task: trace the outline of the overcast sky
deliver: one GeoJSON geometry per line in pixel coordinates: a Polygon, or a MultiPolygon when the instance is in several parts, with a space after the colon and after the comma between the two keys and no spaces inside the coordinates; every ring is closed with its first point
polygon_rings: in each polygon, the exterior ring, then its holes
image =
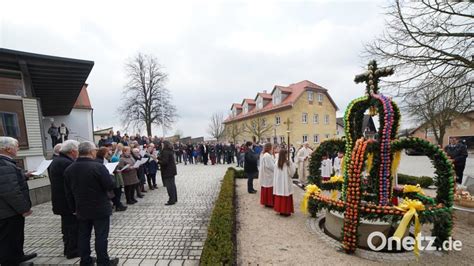
{"type": "MultiPolygon", "coordinates": [[[[124,66],[126,60],[140,52],[154,54],[170,76],[167,86],[171,93],[180,117],[174,128],[166,133],[170,135],[179,129],[186,135],[205,136],[211,114],[217,111],[227,112],[233,102],[241,102],[243,98],[254,98],[258,91],[271,91],[274,85],[286,85],[307,79],[328,89],[340,109],[337,115],[341,116],[350,100],[363,94],[365,85],[353,83],[353,76],[363,71],[367,62],[360,57],[363,45],[382,32],[384,20],[383,11],[384,1],[202,1],[125,1],[74,1],[74,5],[69,1],[8,1],[3,3],[0,12],[0,47],[36,53],[90,60],[96,62],[88,79],[89,93],[94,110],[94,128],[114,127],[115,131],[122,128],[120,114],[116,111],[121,103],[121,94],[126,80],[124,66]]],[[[162,129],[156,128],[153,133],[162,136],[162,129]]]]}

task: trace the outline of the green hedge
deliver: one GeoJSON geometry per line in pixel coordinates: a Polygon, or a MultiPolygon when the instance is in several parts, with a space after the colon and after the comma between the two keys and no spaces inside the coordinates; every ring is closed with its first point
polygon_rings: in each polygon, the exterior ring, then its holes
{"type": "Polygon", "coordinates": [[[432,185],[434,184],[433,178],[425,176],[419,177],[402,174],[399,173],[398,176],[398,183],[401,184],[415,185],[420,184],[421,187],[423,188],[427,188],[432,185]]]}
{"type": "Polygon", "coordinates": [[[229,169],[227,170],[235,172],[234,173],[234,177],[237,178],[246,178],[245,174],[243,169],[236,169],[232,167],[227,168],[229,169]]]}
{"type": "Polygon", "coordinates": [[[211,217],[207,237],[202,254],[200,262],[201,265],[219,265],[226,264],[228,265],[235,264],[235,253],[236,249],[235,244],[235,221],[236,217],[235,210],[235,183],[234,175],[237,171],[233,168],[229,168],[225,175],[221,186],[221,190],[215,204],[211,217]]]}

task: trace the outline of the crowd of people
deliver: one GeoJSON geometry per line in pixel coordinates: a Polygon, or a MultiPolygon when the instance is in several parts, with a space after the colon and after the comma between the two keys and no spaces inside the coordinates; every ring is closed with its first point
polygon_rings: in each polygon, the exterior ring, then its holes
{"type": "MultiPolygon", "coordinates": [[[[52,210],[54,214],[61,216],[61,228],[64,246],[63,254],[67,259],[81,257],[81,265],[117,265],[120,259],[108,257],[108,238],[110,226],[110,219],[113,209],[118,212],[128,210],[120,198],[124,190],[127,205],[132,205],[138,202],[136,198],[143,198],[147,190],[144,185],[148,183],[148,191],[158,189],[156,178],[158,168],[161,173],[162,182],[166,188],[169,198],[165,205],[173,205],[177,203],[177,191],[175,183],[177,172],[173,145],[168,141],[161,141],[159,148],[152,143],[141,145],[133,139],[125,146],[122,142],[106,144],[99,147],[91,141],[78,142],[74,140],[66,140],[55,145],[53,158],[48,170],[51,186],[51,194],[52,210]],[[98,258],[91,257],[90,239],[93,228],[95,233],[95,250],[98,258]],[[106,168],[111,163],[111,169],[106,168]]],[[[0,265],[16,265],[34,258],[37,254],[24,254],[23,250],[25,218],[32,213],[27,179],[32,173],[24,171],[16,166],[15,158],[19,148],[18,141],[10,137],[0,137],[0,197],[0,265]]]]}

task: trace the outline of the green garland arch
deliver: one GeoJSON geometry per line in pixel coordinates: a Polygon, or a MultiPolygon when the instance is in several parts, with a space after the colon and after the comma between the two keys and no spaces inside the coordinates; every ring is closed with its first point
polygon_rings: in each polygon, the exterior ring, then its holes
{"type": "Polygon", "coordinates": [[[320,167],[321,167],[322,156],[325,154],[334,154],[340,151],[344,151],[345,147],[346,141],[342,139],[331,139],[322,142],[311,155],[309,169],[310,175],[308,178],[309,183],[315,184],[321,187],[322,185],[322,180],[320,167]]]}

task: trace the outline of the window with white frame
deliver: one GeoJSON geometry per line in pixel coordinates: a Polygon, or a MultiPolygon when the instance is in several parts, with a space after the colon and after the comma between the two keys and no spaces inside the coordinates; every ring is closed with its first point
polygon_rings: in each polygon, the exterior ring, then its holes
{"type": "Polygon", "coordinates": [[[280,143],[279,141],[280,144],[285,142],[285,137],[284,136],[280,136],[280,143]]]}
{"type": "Polygon", "coordinates": [[[320,135],[316,134],[314,135],[313,136],[313,142],[315,143],[319,143],[319,136],[320,135]]]}
{"type": "Polygon", "coordinates": [[[330,138],[330,134],[326,134],[325,136],[327,140],[328,139],[330,138]]]}
{"type": "Polygon", "coordinates": [[[326,114],[325,117],[325,124],[328,125],[329,123],[329,115],[326,114]]]}
{"type": "Polygon", "coordinates": [[[266,127],[267,123],[266,124],[266,120],[264,117],[262,120],[262,126],[265,127],[266,127]]]}
{"type": "Polygon", "coordinates": [[[323,101],[323,94],[322,93],[318,93],[318,102],[322,103],[323,101]]]}
{"type": "Polygon", "coordinates": [[[302,113],[302,123],[306,123],[305,124],[307,123],[307,118],[308,114],[306,113],[302,113]]]}
{"type": "Polygon", "coordinates": [[[308,141],[308,136],[307,135],[303,135],[302,142],[303,140],[303,144],[304,143],[308,141]]]}
{"type": "Polygon", "coordinates": [[[248,105],[246,102],[243,106],[243,112],[244,114],[248,113],[248,105]]]}
{"type": "Polygon", "coordinates": [[[313,100],[313,95],[314,97],[313,92],[314,91],[307,91],[308,99],[309,102],[312,102],[313,100]]]}
{"type": "Polygon", "coordinates": [[[318,124],[319,122],[319,115],[317,114],[313,114],[313,122],[314,124],[318,124]]]}
{"type": "Polygon", "coordinates": [[[275,119],[275,123],[276,125],[280,125],[281,124],[281,120],[280,116],[276,116],[275,119]]]}

